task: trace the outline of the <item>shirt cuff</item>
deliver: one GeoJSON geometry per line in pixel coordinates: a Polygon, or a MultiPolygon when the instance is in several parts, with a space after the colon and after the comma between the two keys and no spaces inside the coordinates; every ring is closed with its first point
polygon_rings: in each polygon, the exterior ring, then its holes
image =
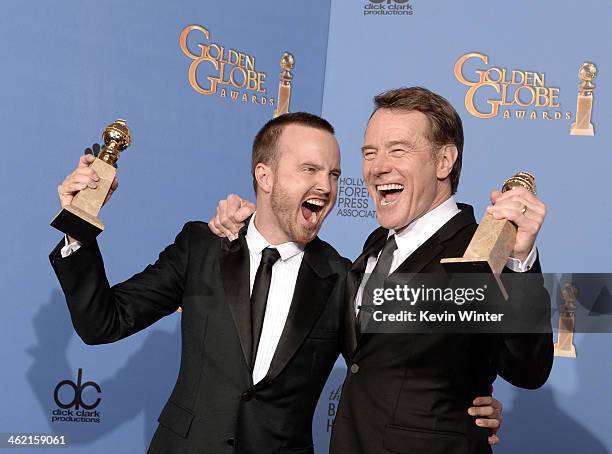
{"type": "Polygon", "coordinates": [[[79,241],[75,241],[71,243],[68,243],[68,239],[66,234],[64,240],[64,245],[60,251],[62,259],[67,257],[78,250],[81,246],[81,244],[79,241]]]}
{"type": "Polygon", "coordinates": [[[506,266],[510,269],[515,272],[526,272],[530,270],[534,264],[537,258],[537,251],[535,245],[531,250],[524,262],[518,259],[509,256],[506,266]]]}

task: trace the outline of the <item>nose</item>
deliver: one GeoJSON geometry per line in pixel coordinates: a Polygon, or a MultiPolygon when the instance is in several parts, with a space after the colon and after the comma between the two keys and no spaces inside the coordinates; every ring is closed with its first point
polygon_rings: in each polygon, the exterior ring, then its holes
{"type": "Polygon", "coordinates": [[[315,188],[317,192],[323,195],[329,195],[332,191],[332,186],[337,183],[332,181],[333,176],[326,172],[320,172],[317,179],[315,188]]]}
{"type": "Polygon", "coordinates": [[[391,172],[392,168],[390,160],[386,153],[377,153],[375,157],[370,161],[364,161],[367,167],[369,163],[369,173],[375,176],[379,176],[391,172]]]}

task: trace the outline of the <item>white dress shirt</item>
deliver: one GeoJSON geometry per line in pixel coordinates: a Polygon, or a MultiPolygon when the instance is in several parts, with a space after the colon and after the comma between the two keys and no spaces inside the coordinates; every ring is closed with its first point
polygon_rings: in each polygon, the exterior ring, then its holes
{"type": "Polygon", "coordinates": [[[268,371],[285,325],[293,296],[299,270],[304,254],[304,244],[289,242],[273,246],[262,236],[255,226],[255,213],[249,223],[246,235],[246,239],[249,251],[250,263],[250,293],[252,291],[257,270],[261,260],[263,250],[267,247],[273,247],[277,249],[280,255],[280,259],[273,266],[270,286],[259,346],[257,352],[253,373],[253,384],[264,378],[268,371]]]}
{"type": "MultiPolygon", "coordinates": [[[[273,265],[272,274],[261,336],[253,372],[253,384],[264,378],[268,371],[285,325],[293,296],[299,270],[304,254],[304,244],[289,242],[273,246],[267,241],[255,227],[255,213],[251,218],[247,229],[246,240],[249,249],[250,265],[250,295],[252,291],[256,274],[262,255],[262,251],[267,247],[273,247],[277,249],[281,258],[273,265]]],[[[65,245],[61,250],[61,256],[66,257],[80,248],[81,243],[75,242],[69,244],[65,237],[65,245]]]]}
{"type": "MultiPolygon", "coordinates": [[[[454,197],[451,197],[435,208],[412,222],[398,233],[392,229],[388,232],[388,237],[395,234],[395,239],[397,244],[397,248],[394,252],[391,266],[390,273],[394,271],[414,252],[430,238],[443,226],[456,215],[460,212],[454,197]]],[[[506,265],[507,267],[516,272],[524,272],[529,270],[537,258],[535,245],[524,262],[514,258],[510,257],[506,265]]],[[[379,256],[368,258],[364,277],[358,290],[355,300],[355,311],[357,313],[361,304],[363,291],[368,279],[369,274],[373,271],[379,256]]]]}

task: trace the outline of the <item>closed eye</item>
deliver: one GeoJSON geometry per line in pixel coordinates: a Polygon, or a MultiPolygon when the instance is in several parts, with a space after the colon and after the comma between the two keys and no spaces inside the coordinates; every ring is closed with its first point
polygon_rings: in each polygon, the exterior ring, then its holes
{"type": "Polygon", "coordinates": [[[363,158],[366,160],[371,160],[375,158],[376,154],[376,152],[372,150],[363,150],[362,153],[363,158]]]}

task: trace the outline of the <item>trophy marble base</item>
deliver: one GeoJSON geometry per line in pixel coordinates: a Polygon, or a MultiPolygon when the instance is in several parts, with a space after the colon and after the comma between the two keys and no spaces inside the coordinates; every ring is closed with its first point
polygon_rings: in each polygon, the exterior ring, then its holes
{"type": "Polygon", "coordinates": [[[484,215],[463,257],[442,259],[440,263],[448,273],[490,273],[494,275],[504,299],[508,300],[508,294],[500,278],[500,274],[505,266],[514,246],[516,237],[516,226],[508,220],[497,220],[488,214],[484,215]]]}
{"type": "Polygon", "coordinates": [[[50,225],[83,243],[88,243],[94,240],[104,229],[104,224],[98,218],[79,208],[73,205],[69,205],[65,207],[55,216],[50,225]]]}
{"type": "Polygon", "coordinates": [[[571,124],[570,131],[570,135],[585,136],[594,136],[594,128],[591,122],[591,117],[593,98],[592,96],[579,95],[577,100],[576,121],[571,124]]]}
{"type": "Polygon", "coordinates": [[[570,135],[579,136],[594,136],[594,128],[592,124],[589,124],[588,127],[584,128],[579,128],[577,124],[576,123],[572,123],[570,131],[570,135]]]}
{"type": "Polygon", "coordinates": [[[576,358],[576,353],[575,347],[573,344],[575,321],[575,317],[573,314],[569,315],[562,313],[560,315],[558,340],[554,345],[554,355],[561,357],[576,358]]]}
{"type": "Polygon", "coordinates": [[[95,189],[88,187],[80,191],[73,199],[70,205],[65,206],[55,217],[49,224],[71,237],[83,243],[88,243],[94,240],[104,229],[104,224],[99,220],[97,216],[109,191],[116,173],[116,168],[100,159],[96,158],[89,166],[98,173],[99,180],[95,189]]]}
{"type": "Polygon", "coordinates": [[[573,345],[572,344],[570,349],[565,349],[561,347],[559,343],[555,343],[554,346],[554,356],[559,357],[576,358],[576,353],[575,346],[573,345]]]}
{"type": "Polygon", "coordinates": [[[450,274],[464,274],[473,273],[490,274],[494,277],[502,296],[506,300],[508,300],[509,295],[502,281],[501,280],[500,273],[494,272],[490,262],[485,258],[475,259],[463,257],[461,258],[456,258],[442,259],[441,263],[445,271],[450,274]]]}

